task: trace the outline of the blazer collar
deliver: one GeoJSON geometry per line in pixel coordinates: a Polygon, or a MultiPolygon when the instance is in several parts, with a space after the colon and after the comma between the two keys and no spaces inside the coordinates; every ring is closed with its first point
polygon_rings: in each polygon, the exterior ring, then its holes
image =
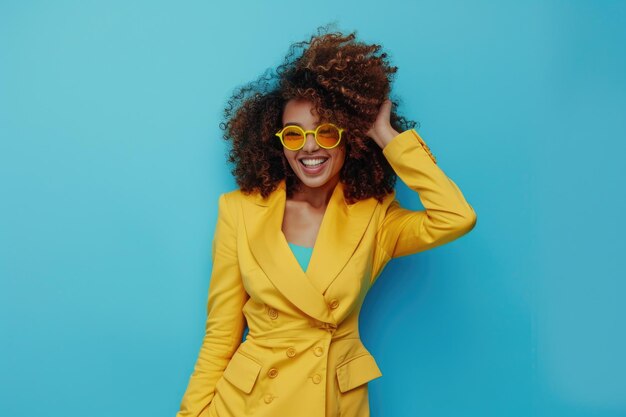
{"type": "Polygon", "coordinates": [[[258,264],[279,291],[296,306],[310,316],[324,322],[339,324],[326,303],[324,293],[350,259],[361,239],[370,221],[377,203],[376,198],[370,198],[348,205],[345,200],[343,184],[339,181],[333,192],[322,221],[312,254],[307,272],[303,271],[289,246],[282,229],[286,198],[286,182],[284,178],[275,190],[265,199],[258,193],[251,194],[251,198],[244,198],[244,222],[249,246],[258,264]]]}

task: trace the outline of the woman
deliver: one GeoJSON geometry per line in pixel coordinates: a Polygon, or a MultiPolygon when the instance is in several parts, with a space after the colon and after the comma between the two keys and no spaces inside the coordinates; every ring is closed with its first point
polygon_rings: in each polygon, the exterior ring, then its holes
{"type": "Polygon", "coordinates": [[[477,217],[455,183],[444,174],[425,142],[406,119],[395,114],[392,101],[387,98],[395,68],[389,65],[379,45],[368,45],[355,40],[355,34],[319,33],[308,41],[294,44],[276,73],[241,88],[233,95],[225,112],[224,137],[234,142],[228,160],[235,163],[234,173],[240,189],[220,195],[212,255],[213,265],[209,289],[206,334],[177,417],[244,417],[290,417],[369,416],[367,383],[383,374],[358,336],[358,315],[365,296],[389,260],[423,251],[456,239],[473,229],[477,217]],[[419,196],[426,210],[414,211],[402,208],[395,198],[394,186],[397,175],[419,196]],[[249,331],[242,343],[246,322],[249,331]]]}

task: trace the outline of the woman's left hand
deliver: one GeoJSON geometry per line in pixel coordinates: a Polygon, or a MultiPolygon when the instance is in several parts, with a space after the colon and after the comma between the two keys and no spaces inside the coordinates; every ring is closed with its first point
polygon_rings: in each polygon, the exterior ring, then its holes
{"type": "Polygon", "coordinates": [[[391,125],[390,119],[392,104],[391,100],[386,99],[381,106],[378,114],[374,123],[366,134],[373,139],[381,148],[384,148],[389,141],[399,134],[391,125]]]}

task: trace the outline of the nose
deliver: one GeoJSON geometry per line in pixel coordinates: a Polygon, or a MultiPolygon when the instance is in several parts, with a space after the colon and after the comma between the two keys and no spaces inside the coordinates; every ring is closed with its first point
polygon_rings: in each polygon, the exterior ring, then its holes
{"type": "Polygon", "coordinates": [[[318,143],[316,141],[313,133],[307,133],[305,137],[306,138],[305,143],[303,150],[307,151],[308,152],[313,152],[320,148],[319,147],[318,143]]]}

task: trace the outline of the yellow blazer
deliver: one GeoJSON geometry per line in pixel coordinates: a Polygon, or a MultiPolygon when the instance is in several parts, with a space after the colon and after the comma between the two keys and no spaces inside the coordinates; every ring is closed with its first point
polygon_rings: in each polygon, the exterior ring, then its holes
{"type": "Polygon", "coordinates": [[[281,229],[286,199],[285,180],[264,200],[259,193],[245,194],[238,190],[221,194],[218,201],[218,216],[212,249],[213,265],[209,287],[206,332],[177,417],[331,417],[369,417],[368,381],[383,376],[375,360],[360,340],[358,318],[364,298],[389,260],[423,251],[457,239],[471,230],[476,222],[476,215],[456,184],[443,173],[426,144],[415,130],[411,129],[396,136],[383,149],[383,153],[401,180],[419,195],[425,210],[414,211],[403,208],[395,198],[395,190],[380,203],[371,198],[348,205],[345,200],[341,181],[335,188],[323,218],[307,271],[303,271],[291,250],[281,229]],[[242,343],[242,337],[246,322],[250,331],[242,343]]]}

